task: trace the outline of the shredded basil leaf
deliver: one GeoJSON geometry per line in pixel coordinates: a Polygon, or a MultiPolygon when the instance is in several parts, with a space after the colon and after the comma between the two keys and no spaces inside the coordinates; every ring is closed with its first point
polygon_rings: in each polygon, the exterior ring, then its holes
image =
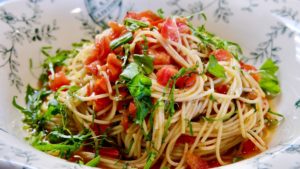
{"type": "Polygon", "coordinates": [[[277,72],[279,68],[278,67],[271,59],[267,59],[264,63],[260,68],[260,75],[261,79],[259,80],[259,84],[261,88],[265,91],[267,95],[276,95],[280,93],[281,91],[279,84],[279,81],[276,75],[277,72]]]}
{"type": "Polygon", "coordinates": [[[226,77],[225,72],[225,71],[224,67],[219,64],[215,56],[214,55],[210,55],[209,57],[208,68],[207,67],[208,72],[215,76],[220,78],[224,78],[226,77]]]}
{"type": "Polygon", "coordinates": [[[141,69],[142,69],[145,74],[149,74],[153,72],[154,68],[153,63],[153,58],[149,57],[151,56],[143,55],[139,55],[135,54],[133,57],[135,62],[136,63],[138,64],[141,69]]]}
{"type": "Polygon", "coordinates": [[[85,165],[92,167],[96,167],[100,162],[101,157],[98,155],[96,157],[86,163],[85,165]]]}
{"type": "Polygon", "coordinates": [[[110,49],[113,50],[122,45],[127,43],[133,39],[133,36],[132,32],[128,32],[126,33],[120,37],[116,39],[114,39],[114,40],[110,42],[110,49]]]}
{"type": "Polygon", "coordinates": [[[163,19],[164,19],[164,12],[162,8],[159,8],[157,11],[158,16],[163,19]]]}
{"type": "Polygon", "coordinates": [[[126,26],[128,30],[133,31],[139,29],[137,28],[141,28],[148,27],[149,25],[148,23],[141,21],[130,18],[126,18],[124,21],[124,25],[126,26]]]}

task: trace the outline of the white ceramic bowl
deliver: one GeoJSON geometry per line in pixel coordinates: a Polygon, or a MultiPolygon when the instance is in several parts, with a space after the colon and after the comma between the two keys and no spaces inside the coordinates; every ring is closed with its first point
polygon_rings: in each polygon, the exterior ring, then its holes
{"type": "MultiPolygon", "coordinates": [[[[26,134],[22,128],[22,114],[12,107],[12,97],[16,95],[20,103],[24,103],[24,92],[27,84],[36,85],[39,72],[39,66],[43,59],[40,53],[40,47],[50,45],[56,48],[69,48],[71,43],[86,39],[91,39],[105,27],[105,23],[110,19],[119,20],[127,10],[139,10],[163,8],[167,15],[171,14],[182,15],[204,11],[208,19],[206,25],[208,30],[226,39],[237,42],[242,46],[245,56],[249,58],[249,62],[254,62],[259,65],[265,58],[270,57],[278,61],[280,68],[279,74],[282,92],[273,102],[277,112],[284,114],[285,118],[273,137],[268,150],[253,158],[223,167],[226,168],[300,168],[300,141],[296,141],[300,134],[300,38],[299,34],[300,30],[299,18],[300,20],[300,0],[267,0],[263,1],[247,0],[242,1],[226,0],[212,0],[208,1],[192,0],[99,0],[13,0],[1,2],[0,10],[0,122],[0,168],[5,168],[26,166],[36,168],[83,168],[83,166],[76,165],[35,150],[24,141],[26,134]],[[32,59],[33,71],[29,70],[30,58],[32,59]]],[[[197,16],[194,20],[197,24],[197,16]]]]}

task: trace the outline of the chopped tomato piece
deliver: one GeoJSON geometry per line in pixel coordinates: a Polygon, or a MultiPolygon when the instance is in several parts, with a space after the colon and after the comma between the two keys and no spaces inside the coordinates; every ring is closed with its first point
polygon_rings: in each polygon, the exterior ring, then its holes
{"type": "Polygon", "coordinates": [[[127,128],[128,130],[129,124],[129,119],[127,113],[123,113],[121,121],[121,124],[126,132],[127,128]]]}
{"type": "Polygon", "coordinates": [[[171,64],[171,56],[162,48],[150,48],[149,51],[150,54],[154,56],[154,59],[153,64],[156,65],[164,65],[171,64]]]}
{"type": "Polygon", "coordinates": [[[257,98],[257,93],[253,91],[252,92],[248,92],[247,94],[247,98],[251,100],[253,100],[257,98]]]}
{"type": "Polygon", "coordinates": [[[97,75],[98,75],[98,70],[97,65],[100,65],[100,62],[97,60],[85,66],[86,70],[88,74],[97,75]]]}
{"type": "Polygon", "coordinates": [[[213,55],[214,55],[218,61],[230,61],[233,57],[231,53],[224,49],[218,49],[214,51],[210,54],[213,55]]]}
{"type": "Polygon", "coordinates": [[[165,39],[169,39],[173,41],[178,42],[180,41],[180,36],[178,28],[176,24],[176,21],[172,20],[174,19],[168,18],[167,18],[163,24],[161,30],[161,34],[165,39]]]}
{"type": "Polygon", "coordinates": [[[158,24],[158,23],[163,21],[163,19],[161,18],[153,12],[150,10],[145,10],[147,11],[143,11],[138,13],[130,11],[126,13],[125,19],[128,18],[136,19],[137,20],[146,21],[150,23],[151,25],[155,25],[158,24]]]}
{"type": "Polygon", "coordinates": [[[90,128],[96,135],[100,135],[104,133],[109,126],[109,125],[100,124],[102,125],[98,124],[94,124],[96,123],[92,124],[91,123],[90,128]]]}
{"type": "Polygon", "coordinates": [[[201,157],[189,152],[187,152],[187,156],[186,157],[188,166],[192,169],[208,169],[209,167],[206,161],[201,158],[201,157]]]}
{"type": "Polygon", "coordinates": [[[102,75],[100,78],[96,79],[95,83],[93,87],[93,90],[96,95],[101,94],[109,92],[108,91],[106,80],[102,75]]]}
{"type": "Polygon", "coordinates": [[[192,73],[193,74],[184,75],[184,76],[177,79],[176,83],[176,87],[182,89],[182,88],[186,88],[190,87],[194,85],[196,81],[196,74],[192,73]]]}
{"type": "Polygon", "coordinates": [[[228,85],[219,85],[215,86],[215,91],[222,94],[226,94],[227,93],[229,88],[228,85]]]}
{"type": "Polygon", "coordinates": [[[255,152],[257,151],[255,144],[249,139],[247,140],[242,143],[242,154],[246,155],[250,155],[255,152]]]}
{"type": "MultiPolygon", "coordinates": [[[[254,65],[247,64],[241,61],[240,62],[241,69],[245,70],[246,71],[256,71],[257,70],[256,67],[252,66],[254,65]]],[[[259,73],[250,73],[251,76],[257,81],[261,80],[260,79],[260,77],[259,73]]]]}
{"type": "Polygon", "coordinates": [[[176,23],[180,33],[189,34],[191,33],[191,29],[190,29],[188,25],[187,27],[187,19],[185,18],[177,18],[176,21],[176,23]]]}
{"type": "Polygon", "coordinates": [[[113,21],[109,21],[108,24],[110,28],[111,26],[112,31],[111,35],[111,39],[115,39],[118,38],[118,37],[126,32],[126,29],[124,25],[118,24],[118,23],[113,21]]]}
{"type": "Polygon", "coordinates": [[[95,100],[94,103],[94,110],[97,112],[102,110],[108,106],[111,102],[111,100],[107,97],[108,98],[103,98],[95,100]]]}
{"type": "Polygon", "coordinates": [[[186,143],[190,145],[194,143],[196,138],[196,137],[184,134],[181,134],[183,135],[179,135],[181,136],[177,139],[176,144],[185,144],[186,143]]]}
{"type": "Polygon", "coordinates": [[[112,158],[118,158],[120,155],[120,153],[118,149],[117,148],[109,147],[101,147],[103,148],[99,149],[99,154],[102,156],[104,156],[112,158]]]}
{"type": "Polygon", "coordinates": [[[109,78],[111,82],[115,82],[119,77],[120,73],[121,75],[122,69],[122,61],[118,59],[116,55],[112,53],[111,52],[108,56],[107,61],[107,72],[109,76],[109,78]]]}
{"type": "MultiPolygon", "coordinates": [[[[174,66],[170,65],[166,65],[164,66],[160,69],[158,71],[156,74],[157,78],[157,82],[162,85],[165,86],[166,86],[171,77],[175,75],[178,71],[174,66]]],[[[171,83],[170,85],[172,85],[171,83]]]]}
{"type": "Polygon", "coordinates": [[[71,84],[70,83],[70,82],[65,75],[65,73],[61,71],[54,74],[54,79],[52,79],[52,75],[49,75],[49,87],[52,91],[56,91],[62,86],[71,84]]]}
{"type": "Polygon", "coordinates": [[[95,48],[89,57],[86,59],[85,64],[88,65],[97,60],[99,61],[101,65],[105,64],[106,63],[107,55],[109,54],[110,50],[110,45],[109,47],[110,42],[109,38],[106,36],[104,36],[100,39],[96,39],[95,46],[95,48]]]}
{"type": "Polygon", "coordinates": [[[135,104],[132,102],[130,102],[128,110],[130,115],[134,118],[136,117],[136,112],[137,110],[135,104]]]}

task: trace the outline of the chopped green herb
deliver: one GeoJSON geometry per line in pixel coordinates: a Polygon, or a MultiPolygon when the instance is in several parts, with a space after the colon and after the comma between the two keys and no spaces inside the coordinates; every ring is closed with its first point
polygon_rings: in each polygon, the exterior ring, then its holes
{"type": "Polygon", "coordinates": [[[126,26],[128,30],[133,31],[139,29],[137,28],[141,28],[148,27],[149,25],[148,23],[141,21],[130,18],[126,18],[124,21],[124,25],[126,26]]]}
{"type": "Polygon", "coordinates": [[[157,11],[158,16],[163,19],[164,19],[164,12],[162,8],[159,8],[157,11]]]}
{"type": "Polygon", "coordinates": [[[261,79],[259,80],[259,84],[262,89],[269,95],[275,95],[279,93],[280,93],[281,90],[279,85],[279,81],[276,75],[276,73],[278,70],[279,69],[277,65],[271,59],[267,59],[264,63],[260,68],[260,75],[261,79]]]}
{"type": "Polygon", "coordinates": [[[189,131],[192,136],[194,135],[193,128],[192,124],[190,120],[188,120],[189,131]]]}
{"type": "Polygon", "coordinates": [[[100,162],[101,157],[98,155],[97,156],[85,164],[86,165],[92,167],[97,167],[97,166],[100,162]]]}
{"type": "Polygon", "coordinates": [[[144,167],[144,169],[150,169],[154,160],[155,160],[156,154],[155,152],[150,152],[148,155],[148,157],[146,163],[144,167]]]}
{"type": "Polygon", "coordinates": [[[208,68],[207,68],[209,73],[210,73],[215,76],[220,78],[224,78],[226,77],[224,67],[219,64],[215,56],[214,55],[210,55],[209,57],[208,68]]]}
{"type": "Polygon", "coordinates": [[[243,157],[234,157],[232,161],[234,163],[235,163],[244,159],[243,157]]]}
{"type": "Polygon", "coordinates": [[[284,116],[282,114],[275,112],[270,109],[269,109],[268,113],[278,116],[282,118],[284,118],[284,116]]]}
{"type": "Polygon", "coordinates": [[[121,78],[125,80],[130,80],[134,78],[138,73],[139,75],[139,66],[135,63],[130,63],[123,71],[120,75],[121,78]]]}
{"type": "Polygon", "coordinates": [[[120,37],[111,41],[110,45],[110,49],[113,50],[122,45],[123,45],[127,43],[133,39],[133,35],[132,32],[128,32],[126,33],[120,37]]]}
{"type": "Polygon", "coordinates": [[[153,58],[149,57],[151,56],[143,55],[139,55],[135,54],[133,58],[134,58],[135,63],[137,63],[141,69],[142,69],[145,74],[149,74],[153,72],[154,68],[153,63],[153,58]]]}
{"type": "Polygon", "coordinates": [[[220,121],[225,121],[232,117],[232,116],[238,112],[235,111],[233,111],[227,114],[221,118],[217,118],[207,117],[204,116],[203,119],[209,122],[220,121]]]}

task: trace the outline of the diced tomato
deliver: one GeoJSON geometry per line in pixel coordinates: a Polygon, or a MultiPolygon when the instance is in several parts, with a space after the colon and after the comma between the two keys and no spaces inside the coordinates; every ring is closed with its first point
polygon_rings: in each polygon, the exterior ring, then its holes
{"type": "Polygon", "coordinates": [[[52,75],[49,75],[49,87],[52,91],[56,91],[62,86],[71,84],[70,83],[70,82],[65,75],[66,74],[62,71],[58,72],[54,74],[54,79],[52,79],[52,75]]]}
{"type": "Polygon", "coordinates": [[[86,59],[85,64],[88,65],[97,60],[99,61],[101,65],[105,64],[106,63],[107,55],[108,55],[110,51],[110,46],[109,48],[110,41],[108,37],[107,36],[103,36],[101,39],[97,39],[95,43],[95,48],[89,57],[86,59]]]}
{"type": "Polygon", "coordinates": [[[162,28],[161,29],[161,34],[165,39],[169,39],[175,42],[179,42],[180,40],[180,36],[178,28],[176,24],[176,20],[175,22],[172,18],[167,18],[163,24],[162,28]]]}
{"type": "Polygon", "coordinates": [[[227,93],[229,88],[228,85],[221,85],[223,84],[215,86],[215,90],[217,93],[226,94],[227,93]]]}
{"type": "Polygon", "coordinates": [[[181,134],[183,135],[179,135],[181,136],[177,139],[176,144],[185,144],[186,143],[190,145],[194,143],[196,138],[196,137],[184,134],[181,134]]]}
{"type": "MultiPolygon", "coordinates": [[[[246,71],[256,71],[257,70],[256,67],[252,66],[254,65],[247,64],[241,61],[240,62],[241,69],[245,70],[246,71]]],[[[260,79],[260,77],[259,73],[250,73],[251,76],[257,81],[261,80],[260,79]]]]}
{"type": "Polygon", "coordinates": [[[143,11],[138,13],[130,11],[126,13],[125,19],[128,18],[136,19],[137,20],[146,21],[150,23],[150,24],[155,26],[156,25],[160,22],[161,22],[164,20],[161,18],[153,12],[150,10],[145,10],[147,11],[143,11]]]}
{"type": "Polygon", "coordinates": [[[98,75],[98,70],[97,65],[100,65],[100,62],[97,60],[85,66],[87,73],[91,75],[98,75]]]}
{"type": "Polygon", "coordinates": [[[108,106],[109,104],[110,106],[111,101],[108,97],[107,98],[103,98],[95,100],[94,103],[94,110],[97,112],[102,110],[108,106]]]}
{"type": "Polygon", "coordinates": [[[253,91],[247,93],[247,97],[248,99],[253,100],[257,98],[257,93],[253,91]]]}
{"type": "Polygon", "coordinates": [[[96,95],[101,94],[109,92],[108,91],[106,80],[102,75],[100,78],[97,78],[93,87],[93,90],[96,95]]]}
{"type": "Polygon", "coordinates": [[[123,113],[121,121],[121,124],[126,132],[127,128],[128,130],[129,123],[129,119],[127,113],[123,113]]]}
{"type": "Polygon", "coordinates": [[[218,49],[214,51],[210,54],[213,55],[214,55],[218,61],[230,61],[233,57],[231,53],[224,49],[218,49]]]}
{"type": "Polygon", "coordinates": [[[135,104],[132,102],[130,102],[128,110],[130,115],[134,118],[136,117],[136,112],[137,110],[135,104]]]}
{"type": "Polygon", "coordinates": [[[177,18],[176,21],[176,23],[180,33],[189,34],[191,33],[191,29],[187,26],[187,19],[185,18],[177,18]]]}
{"type": "Polygon", "coordinates": [[[255,144],[249,139],[247,140],[242,143],[242,154],[246,155],[250,155],[255,152],[257,151],[255,144]]]}
{"type": "Polygon", "coordinates": [[[192,73],[193,74],[185,75],[177,79],[176,83],[176,87],[182,89],[182,88],[186,88],[190,87],[194,85],[196,81],[196,74],[192,73]]]}
{"type": "Polygon", "coordinates": [[[162,162],[163,161],[159,160],[158,161],[157,160],[153,166],[151,166],[151,169],[161,169],[162,162]]]}
{"type": "Polygon", "coordinates": [[[109,76],[109,80],[112,82],[114,82],[118,79],[120,74],[121,74],[122,70],[122,61],[118,59],[116,55],[112,53],[111,52],[108,56],[107,61],[107,68],[108,68],[107,72],[109,76]]]}
{"type": "Polygon", "coordinates": [[[188,166],[192,169],[208,169],[209,167],[206,161],[201,158],[201,157],[189,152],[187,152],[187,156],[186,157],[188,166]]]}
{"type": "Polygon", "coordinates": [[[104,156],[112,158],[118,158],[120,155],[120,153],[118,149],[117,148],[107,147],[103,147],[99,150],[99,154],[102,156],[104,156]]]}
{"type": "Polygon", "coordinates": [[[222,165],[216,160],[211,160],[213,161],[208,161],[208,164],[209,168],[221,167],[220,166],[222,165]]]}
{"type": "Polygon", "coordinates": [[[150,48],[149,50],[149,54],[153,55],[154,57],[154,59],[153,64],[156,65],[164,65],[171,64],[171,56],[162,48],[150,48]]]}
{"type": "Polygon", "coordinates": [[[96,135],[100,135],[104,133],[109,126],[109,125],[100,124],[102,125],[98,124],[94,124],[96,123],[92,124],[91,123],[90,128],[96,135]]]}
{"type": "Polygon", "coordinates": [[[125,26],[117,23],[118,22],[113,21],[109,21],[108,24],[110,28],[111,26],[112,31],[111,34],[111,38],[112,40],[117,38],[121,35],[125,33],[126,33],[127,30],[126,30],[125,26]]]}
{"type": "MultiPolygon", "coordinates": [[[[156,74],[157,78],[157,82],[162,85],[165,86],[166,86],[170,78],[175,75],[178,71],[174,66],[170,65],[167,65],[163,66],[161,69],[160,68],[156,74]]],[[[171,83],[170,85],[172,85],[171,83]]]]}

